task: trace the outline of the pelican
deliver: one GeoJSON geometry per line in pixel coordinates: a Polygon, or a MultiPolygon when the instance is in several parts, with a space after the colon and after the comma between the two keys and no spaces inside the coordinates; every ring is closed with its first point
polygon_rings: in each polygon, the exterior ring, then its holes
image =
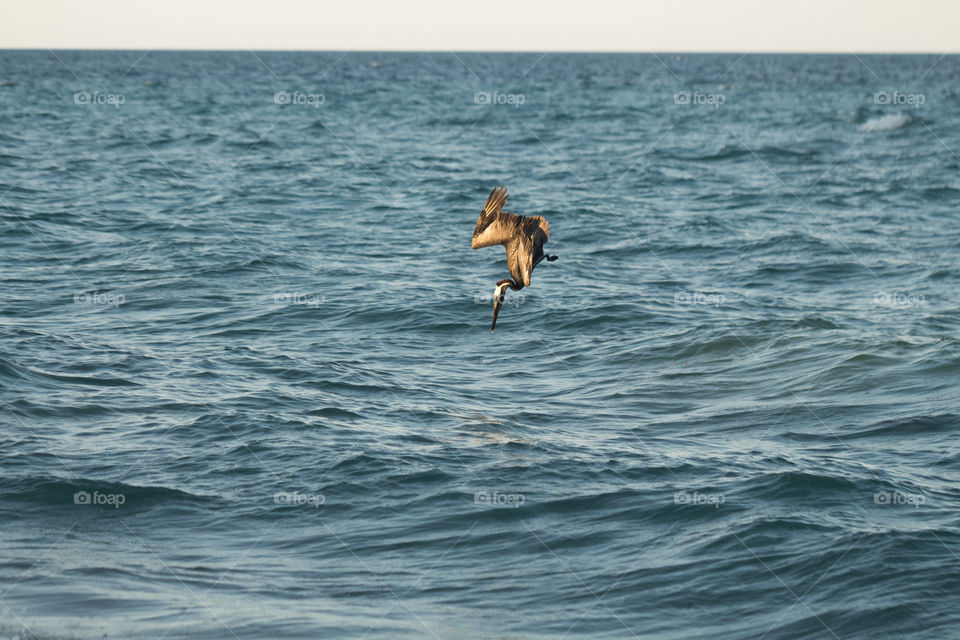
{"type": "Polygon", "coordinates": [[[544,255],[542,247],[549,239],[549,223],[541,216],[523,216],[502,210],[508,198],[507,190],[501,185],[490,193],[476,223],[471,244],[472,250],[499,244],[505,246],[508,269],[512,278],[497,281],[494,296],[493,317],[490,330],[494,332],[496,321],[503,303],[506,289],[518,290],[530,285],[530,277],[533,270],[543,259],[550,261],[557,260],[557,255],[544,255]]]}

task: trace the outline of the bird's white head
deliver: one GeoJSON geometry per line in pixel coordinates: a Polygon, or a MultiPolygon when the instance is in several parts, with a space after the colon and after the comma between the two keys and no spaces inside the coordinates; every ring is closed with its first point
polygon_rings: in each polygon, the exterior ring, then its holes
{"type": "Polygon", "coordinates": [[[491,325],[491,332],[494,332],[494,330],[498,315],[502,306],[506,289],[510,287],[512,281],[506,280],[497,283],[494,294],[494,298],[493,317],[491,325]]]}

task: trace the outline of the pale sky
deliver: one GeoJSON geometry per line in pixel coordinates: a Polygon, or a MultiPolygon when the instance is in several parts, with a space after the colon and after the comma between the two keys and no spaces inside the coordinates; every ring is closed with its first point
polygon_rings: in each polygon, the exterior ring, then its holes
{"type": "Polygon", "coordinates": [[[528,0],[263,0],[0,0],[0,48],[311,50],[702,51],[748,52],[960,52],[960,0],[528,0]]]}

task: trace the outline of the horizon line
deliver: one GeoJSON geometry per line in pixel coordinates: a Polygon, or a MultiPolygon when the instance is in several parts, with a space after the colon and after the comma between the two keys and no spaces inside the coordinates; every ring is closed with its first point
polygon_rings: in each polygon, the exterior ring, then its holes
{"type": "Polygon", "coordinates": [[[744,51],[740,50],[556,50],[520,49],[516,50],[462,49],[253,49],[211,48],[131,48],[55,47],[0,47],[0,52],[24,51],[29,52],[139,52],[258,53],[438,53],[458,54],[462,53],[509,54],[572,54],[675,55],[855,55],[960,55],[960,51],[921,50],[913,51],[891,51],[869,50],[843,51],[775,50],[744,51]]]}

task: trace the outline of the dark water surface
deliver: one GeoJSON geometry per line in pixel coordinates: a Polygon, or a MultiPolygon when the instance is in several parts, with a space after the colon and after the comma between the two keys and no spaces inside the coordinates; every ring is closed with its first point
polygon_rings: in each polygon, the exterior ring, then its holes
{"type": "Polygon", "coordinates": [[[948,638],[960,636],[960,438],[958,434],[958,205],[960,201],[960,58],[917,56],[32,52],[0,52],[0,637],[6,638],[779,638],[948,638]],[[558,261],[539,265],[530,288],[509,295],[494,335],[488,331],[494,282],[507,276],[502,249],[469,250],[470,234],[487,193],[500,183],[511,188],[510,210],[547,216],[558,261]]]}

